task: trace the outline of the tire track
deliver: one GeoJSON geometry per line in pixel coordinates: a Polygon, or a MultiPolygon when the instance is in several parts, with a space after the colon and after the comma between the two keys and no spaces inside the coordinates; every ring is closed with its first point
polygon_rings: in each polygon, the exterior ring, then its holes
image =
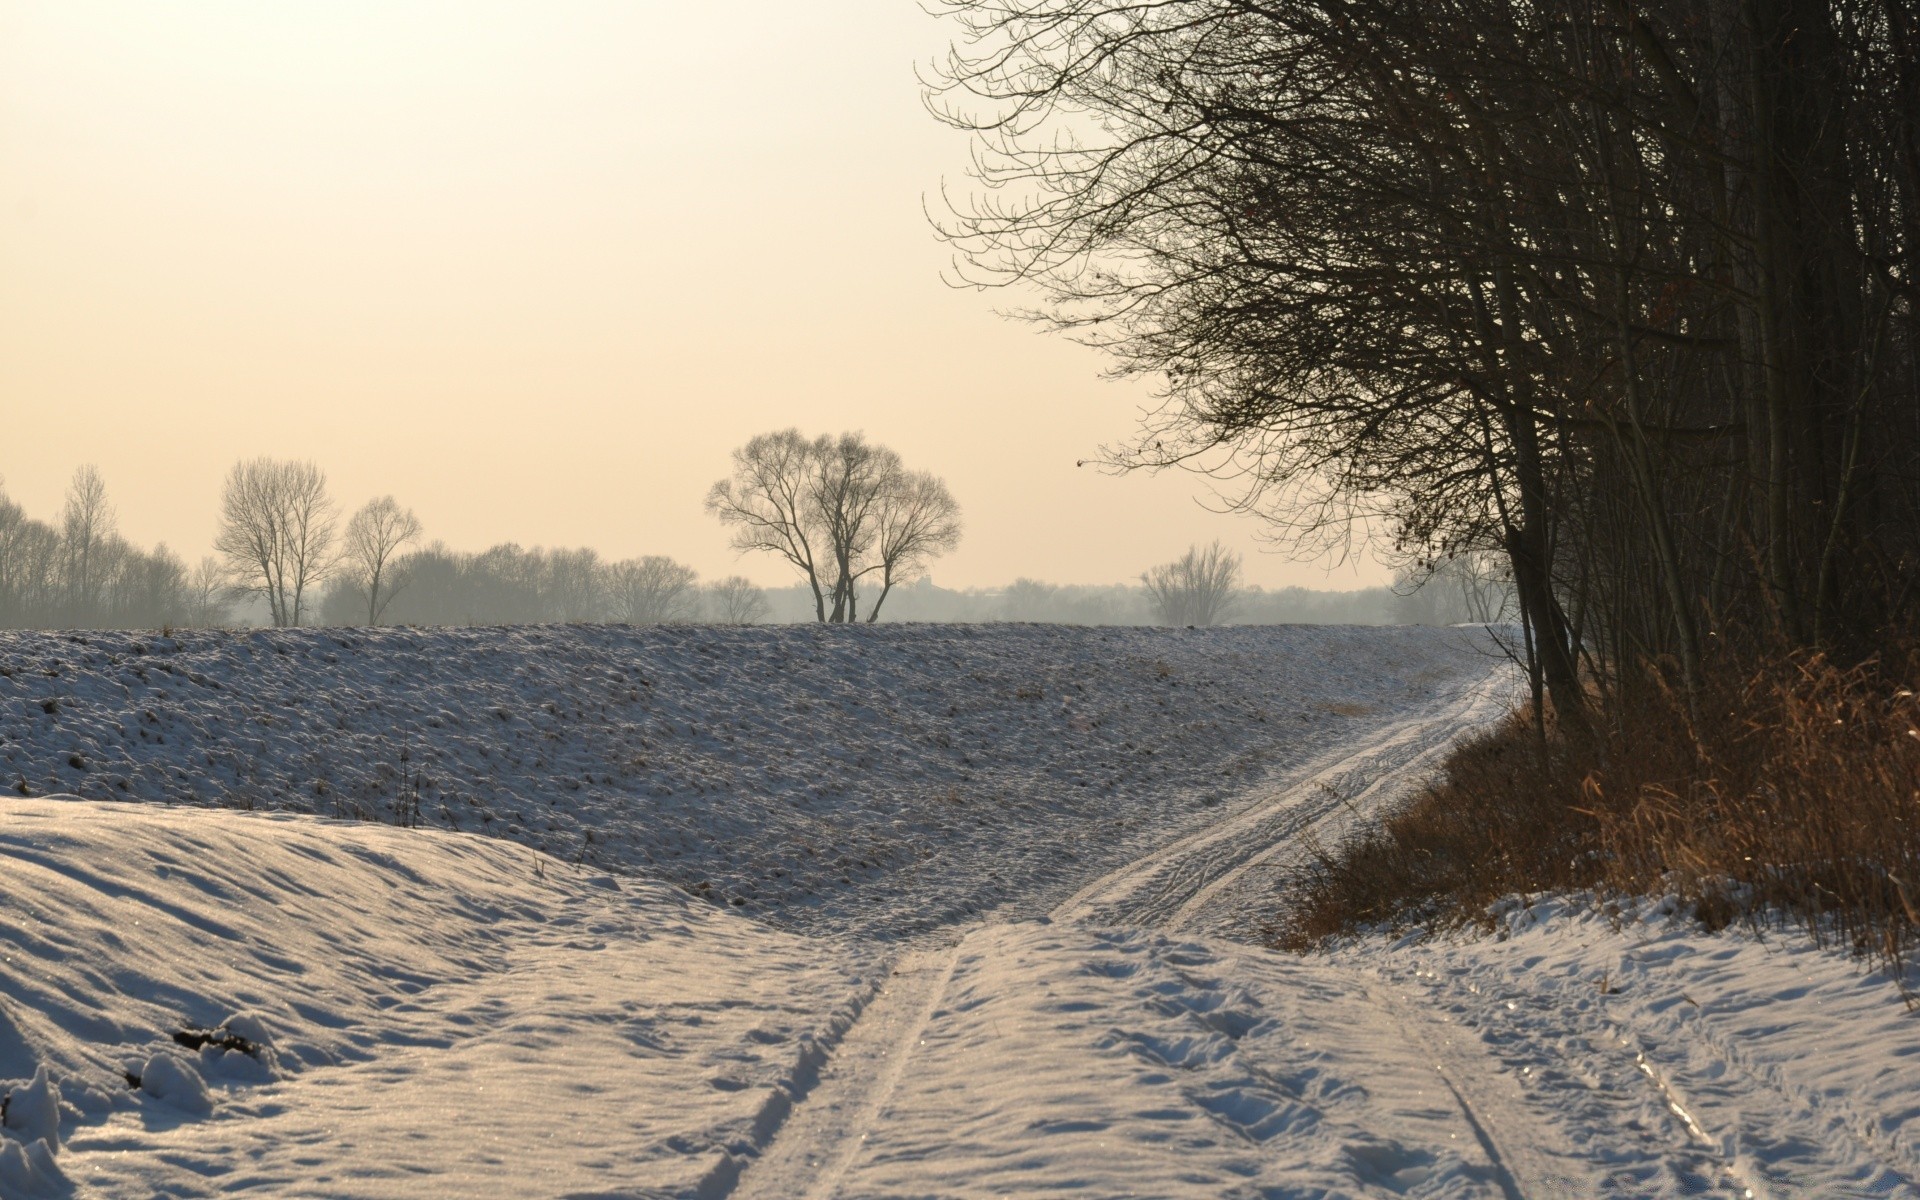
{"type": "Polygon", "coordinates": [[[949,945],[909,950],[896,962],[888,978],[835,1049],[812,1088],[799,1098],[782,1126],[769,1131],[770,1143],[726,1194],[745,1200],[830,1200],[903,1077],[911,1054],[939,1007],[957,964],[962,938],[949,945]]]}
{"type": "MultiPolygon", "coordinates": [[[[1050,920],[1145,925],[1171,929],[1195,922],[1251,870],[1297,844],[1297,834],[1363,802],[1378,803],[1393,793],[1391,785],[1500,710],[1511,676],[1501,667],[1464,690],[1331,752],[1305,768],[1295,781],[1207,827],[1094,879],[1052,910],[1050,920]]],[[[716,1183],[713,1194],[747,1200],[831,1200],[858,1156],[868,1133],[878,1123],[950,984],[966,936],[988,925],[984,922],[902,953],[890,975],[835,1046],[811,1086],[801,1090],[761,1135],[759,1156],[716,1183]]]]}
{"type": "Polygon", "coordinates": [[[1413,772],[1499,712],[1511,682],[1504,666],[1439,704],[1375,730],[1362,744],[1340,747],[1305,768],[1295,781],[1216,823],[1165,846],[1087,884],[1051,911],[1053,920],[1088,923],[1144,925],[1173,930],[1197,926],[1224,894],[1256,867],[1268,865],[1298,845],[1298,836],[1307,830],[1344,822],[1360,812],[1361,801],[1377,806],[1413,780],[1413,772]]]}

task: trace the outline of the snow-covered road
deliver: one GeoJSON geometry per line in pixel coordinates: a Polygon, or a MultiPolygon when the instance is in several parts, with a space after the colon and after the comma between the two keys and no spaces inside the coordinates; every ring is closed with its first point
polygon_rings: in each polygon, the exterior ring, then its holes
{"type": "Polygon", "coordinates": [[[1181,931],[1247,928],[1236,890],[1250,867],[1285,862],[1301,829],[1330,833],[1487,715],[1499,692],[1493,678],[1456,700],[1391,723],[1311,768],[1294,784],[1085,886],[1039,921],[994,921],[936,938],[906,954],[737,1193],[744,1199],[1035,1195],[1297,1197],[1917,1197],[1920,1031],[1891,983],[1830,952],[1703,932],[1662,906],[1620,920],[1590,903],[1550,900],[1511,909],[1497,939],[1353,943],[1330,957],[1304,960],[1181,931]]]}
{"type": "Polygon", "coordinates": [[[220,801],[226,809],[26,797],[0,803],[0,1197],[984,1197],[1074,1193],[1098,1197],[1920,1197],[1920,1033],[1891,982],[1830,951],[1698,929],[1661,907],[1620,920],[1577,898],[1543,898],[1505,912],[1497,937],[1357,942],[1309,959],[1262,950],[1251,939],[1304,829],[1332,838],[1506,701],[1501,671],[1456,631],[1054,631],[1013,630],[393,632],[346,644],[327,633],[253,635],[161,646],[150,637],[18,638],[0,676],[0,754],[30,792],[73,778],[112,797],[220,801]],[[424,791],[428,829],[314,818],[343,791],[368,809],[424,791]]]}

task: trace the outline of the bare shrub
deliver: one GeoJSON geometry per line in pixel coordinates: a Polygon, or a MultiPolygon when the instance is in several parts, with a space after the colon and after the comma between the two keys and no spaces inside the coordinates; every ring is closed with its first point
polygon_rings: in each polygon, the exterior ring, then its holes
{"type": "Polygon", "coordinates": [[[1920,708],[1910,684],[1920,675],[1920,655],[1907,652],[1896,660],[1843,670],[1817,655],[1779,658],[1758,669],[1723,663],[1706,679],[1694,718],[1685,697],[1651,676],[1632,702],[1606,705],[1612,721],[1589,738],[1540,741],[1520,717],[1456,750],[1436,785],[1343,845],[1320,849],[1288,893],[1277,941],[1298,949],[1363,925],[1465,924],[1483,920],[1490,904],[1505,896],[1580,888],[1618,895],[1679,894],[1710,927],[1736,920],[1797,923],[1822,943],[1837,944],[1897,969],[1920,935],[1920,708]]]}

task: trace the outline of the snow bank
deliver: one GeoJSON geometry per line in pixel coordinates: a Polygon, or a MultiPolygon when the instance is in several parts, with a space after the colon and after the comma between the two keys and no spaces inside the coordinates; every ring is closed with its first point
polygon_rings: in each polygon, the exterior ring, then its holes
{"type": "Polygon", "coordinates": [[[1214,806],[1362,731],[1371,722],[1485,675],[1489,662],[1463,630],[1411,628],[1274,627],[1185,630],[899,625],[870,627],[644,628],[577,626],[469,629],[46,634],[0,633],[0,789],[352,816],[495,834],[607,871],[650,870],[720,902],[806,929],[912,931],[991,909],[1012,897],[1048,897],[1060,880],[1124,861],[1212,814],[1214,806]]]}
{"type": "Polygon", "coordinates": [[[443,1195],[478,1196],[564,1193],[686,1194],[756,1145],[768,1117],[867,995],[869,961],[860,951],[774,932],[654,883],[561,864],[495,839],[274,815],[100,804],[69,798],[0,801],[0,1095],[9,1097],[0,1139],[0,1195],[142,1196],[285,1195],[421,1196],[425,1178],[443,1195]]]}
{"type": "Polygon", "coordinates": [[[1765,938],[1739,927],[1708,934],[1671,899],[1626,911],[1577,895],[1511,902],[1495,937],[1409,938],[1389,947],[1367,938],[1342,947],[1331,960],[1383,977],[1398,994],[1493,1058],[1547,1138],[1572,1155],[1603,1145],[1614,1161],[1595,1194],[1634,1196],[1718,1194],[1788,1197],[1920,1197],[1920,1016],[1904,1005],[1895,979],[1839,951],[1815,947],[1798,931],[1765,938]]]}

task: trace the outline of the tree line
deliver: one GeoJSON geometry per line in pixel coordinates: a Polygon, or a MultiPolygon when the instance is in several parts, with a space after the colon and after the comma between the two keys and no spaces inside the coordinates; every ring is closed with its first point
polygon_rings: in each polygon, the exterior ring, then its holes
{"type": "Polygon", "coordinates": [[[488,624],[582,621],[754,623],[768,613],[765,592],[742,576],[702,584],[695,570],[664,555],[605,562],[592,549],[526,549],[506,543],[479,553],[454,552],[440,543],[418,546],[424,528],[415,514],[386,495],[369,501],[342,522],[322,470],[310,462],[257,458],[236,464],[225,481],[213,554],[190,566],[163,544],[144,551],[121,537],[102,475],[89,464],[76,472],[57,523],[40,522],[0,493],[0,628],[189,628],[261,623],[273,625],[488,624]]]}
{"type": "MultiPolygon", "coordinates": [[[[270,625],[491,624],[550,622],[755,623],[770,611],[764,591],[738,574],[702,585],[694,569],[660,554],[609,562],[587,548],[527,549],[508,542],[478,553],[456,552],[438,541],[422,547],[423,523],[390,495],[373,498],[343,521],[323,471],[313,462],[259,457],[234,464],[223,484],[214,554],[190,569],[165,546],[142,552],[118,536],[102,476],[89,465],[76,474],[57,528],[27,517],[18,505],[0,495],[0,627],[142,627],[223,625],[260,616],[270,625]]],[[[709,491],[707,509],[733,530],[736,550],[773,553],[801,571],[819,622],[875,621],[893,588],[920,577],[929,561],[955,547],[960,537],[959,508],[942,479],[906,468],[898,453],[854,433],[809,438],[792,429],[759,436],[734,453],[735,474],[709,491]]]]}
{"type": "MultiPolygon", "coordinates": [[[[236,465],[226,484],[216,551],[190,567],[165,545],[142,551],[121,537],[102,475],[90,465],[78,469],[57,522],[37,521],[0,493],[0,628],[196,628],[241,624],[470,625],[591,621],[740,624],[819,620],[832,586],[765,589],[738,575],[703,583],[692,568],[661,555],[606,562],[590,548],[526,548],[507,542],[479,552],[456,551],[437,541],[423,545],[420,519],[389,496],[376,497],[340,523],[323,474],[314,464],[258,459],[236,465]]],[[[1499,579],[1471,579],[1450,563],[1435,583],[1336,592],[1248,587],[1240,583],[1240,559],[1216,543],[1144,573],[1136,585],[1062,585],[1022,578],[1003,588],[956,590],[934,587],[925,574],[931,555],[894,561],[892,583],[864,610],[854,589],[846,610],[873,619],[887,594],[894,620],[1106,624],[1446,623],[1501,619],[1508,595],[1499,579]]],[[[857,572],[866,552],[857,550],[846,557],[857,572]]]]}
{"type": "Polygon", "coordinates": [[[1357,519],[1387,522],[1409,567],[1498,556],[1513,587],[1536,695],[1576,729],[1596,702],[1615,711],[1650,666],[1692,693],[1710,648],[1735,642],[1867,656],[1911,624],[1920,586],[1920,350],[1915,320],[1920,214],[1920,19],[1909,0],[1287,0],[934,0],[961,35],[930,93],[947,121],[974,134],[981,187],[944,220],[970,281],[1040,288],[1049,321],[1113,353],[1120,371],[1159,380],[1165,399],[1121,464],[1202,464],[1246,483],[1239,501],[1307,539],[1341,536],[1357,519]]]}
{"type": "Polygon", "coordinates": [[[163,544],[144,551],[122,537],[100,473],[90,465],[76,471],[57,521],[51,524],[27,515],[18,503],[0,493],[0,627],[159,627],[169,624],[213,625],[226,621],[225,574],[211,557],[192,567],[163,544]]]}

